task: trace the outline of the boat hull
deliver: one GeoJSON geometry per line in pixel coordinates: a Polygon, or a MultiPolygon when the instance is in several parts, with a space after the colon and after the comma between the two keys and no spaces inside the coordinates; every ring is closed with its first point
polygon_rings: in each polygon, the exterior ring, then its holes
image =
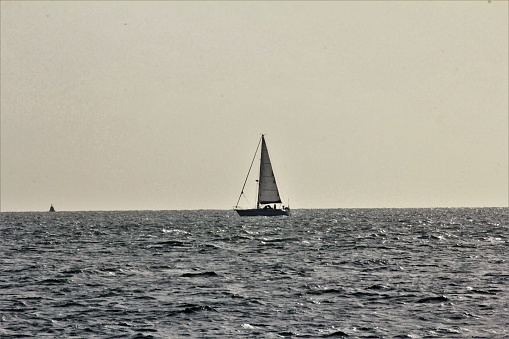
{"type": "Polygon", "coordinates": [[[290,210],[276,209],[237,209],[236,211],[239,215],[240,216],[286,216],[290,215],[290,210]]]}

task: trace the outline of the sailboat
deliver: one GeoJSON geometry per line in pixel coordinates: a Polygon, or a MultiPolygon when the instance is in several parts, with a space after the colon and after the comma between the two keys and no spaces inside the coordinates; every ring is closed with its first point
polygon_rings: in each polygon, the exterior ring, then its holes
{"type": "Polygon", "coordinates": [[[49,212],[55,212],[55,210],[52,204],[51,205],[49,212]]]}
{"type": "Polygon", "coordinates": [[[262,135],[256,150],[238,200],[235,209],[239,216],[286,216],[290,214],[290,208],[287,206],[283,206],[279,193],[271,163],[264,135],[262,135]],[[238,205],[241,199],[244,194],[244,190],[258,150],[261,145],[259,179],[257,180],[258,190],[256,208],[250,209],[241,209],[238,205]]]}

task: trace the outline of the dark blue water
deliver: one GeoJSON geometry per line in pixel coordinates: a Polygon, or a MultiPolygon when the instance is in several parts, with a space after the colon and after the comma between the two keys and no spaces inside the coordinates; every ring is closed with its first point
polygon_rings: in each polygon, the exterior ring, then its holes
{"type": "Polygon", "coordinates": [[[372,209],[294,210],[291,217],[265,218],[240,218],[232,211],[148,211],[112,212],[0,213],[0,336],[104,338],[245,337],[278,338],[282,337],[431,338],[473,337],[480,338],[509,337],[509,208],[488,209],[372,209]]]}

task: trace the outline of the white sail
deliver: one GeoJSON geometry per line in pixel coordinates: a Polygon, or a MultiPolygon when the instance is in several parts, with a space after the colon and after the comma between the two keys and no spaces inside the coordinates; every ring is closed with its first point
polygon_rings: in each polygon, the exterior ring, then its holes
{"type": "Polygon", "coordinates": [[[265,141],[263,134],[262,137],[262,142],[261,157],[260,170],[259,185],[258,200],[259,204],[281,203],[281,198],[280,198],[276,182],[265,141]]]}

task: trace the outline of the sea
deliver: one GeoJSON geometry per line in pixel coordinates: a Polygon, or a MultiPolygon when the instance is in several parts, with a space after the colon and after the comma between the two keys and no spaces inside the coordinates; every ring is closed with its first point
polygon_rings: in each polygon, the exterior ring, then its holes
{"type": "Polygon", "coordinates": [[[294,209],[290,217],[239,217],[234,211],[218,210],[174,211],[106,211],[39,213],[0,213],[0,337],[59,338],[448,338],[509,338],[509,208],[438,208],[427,209],[294,209]]]}

